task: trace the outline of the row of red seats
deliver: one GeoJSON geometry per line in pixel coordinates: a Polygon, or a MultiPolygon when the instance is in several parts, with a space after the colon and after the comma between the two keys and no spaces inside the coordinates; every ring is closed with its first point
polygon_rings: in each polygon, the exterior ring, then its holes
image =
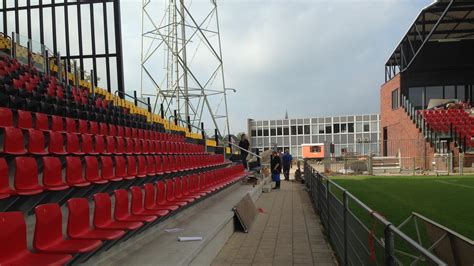
{"type": "Polygon", "coordinates": [[[23,130],[19,128],[9,127],[0,127],[0,153],[18,155],[32,154],[37,155],[45,155],[49,154],[62,155],[71,154],[78,155],[91,154],[89,155],[126,154],[199,154],[203,153],[203,146],[183,142],[161,141],[133,138],[126,138],[110,136],[70,133],[64,133],[53,131],[44,131],[33,129],[23,130]]]}
{"type": "Polygon", "coordinates": [[[449,109],[447,110],[427,110],[419,111],[426,122],[429,128],[435,132],[445,133],[449,133],[452,129],[457,136],[464,142],[464,138],[466,141],[466,147],[474,147],[474,142],[470,140],[474,134],[474,118],[471,118],[468,113],[461,109],[449,109]]]}
{"type": "Polygon", "coordinates": [[[4,56],[0,57],[0,76],[6,76],[10,73],[17,71],[20,67],[21,65],[16,59],[14,60],[9,60],[9,58],[7,57],[2,57],[4,56]]]}
{"type": "Polygon", "coordinates": [[[131,196],[131,201],[129,205],[129,192],[123,189],[115,190],[114,195],[115,201],[113,210],[111,197],[106,193],[98,193],[94,195],[94,212],[91,225],[89,202],[84,198],[71,198],[67,204],[68,209],[66,237],[63,236],[62,223],[62,212],[60,206],[55,203],[40,205],[35,208],[36,219],[33,243],[34,252],[28,249],[25,222],[22,212],[6,212],[0,213],[0,264],[16,265],[49,264],[81,263],[99,250],[104,243],[129,237],[155,224],[173,212],[197,200],[213,193],[239,180],[243,174],[243,168],[240,164],[227,168],[220,169],[199,176],[195,175],[171,179],[165,182],[160,181],[155,185],[150,183],[141,187],[135,186],[130,188],[131,196]],[[76,255],[74,261],[70,261],[74,254],[83,254],[82,257],[76,255]]]}
{"type": "MultiPolygon", "coordinates": [[[[46,191],[61,191],[71,188],[84,188],[95,189],[90,185],[102,185],[124,181],[144,180],[148,176],[152,180],[161,175],[218,166],[224,164],[224,158],[220,155],[202,155],[156,156],[102,156],[98,157],[90,156],[79,157],[69,156],[62,158],[45,156],[37,160],[36,158],[16,156],[9,167],[5,158],[0,158],[0,200],[15,196],[18,201],[19,196],[27,196],[36,195],[46,191]],[[13,180],[13,188],[11,188],[9,180],[13,180]],[[40,169],[38,161],[42,164],[40,169]]],[[[15,202],[10,202],[8,207],[12,207],[15,202]]]]}
{"type": "Polygon", "coordinates": [[[44,131],[52,131],[70,133],[75,133],[96,135],[109,136],[115,136],[129,138],[134,138],[154,140],[172,141],[179,142],[184,142],[184,137],[177,135],[158,132],[154,131],[113,125],[114,124],[99,123],[92,121],[52,115],[48,115],[41,113],[32,113],[28,111],[18,110],[0,107],[0,127],[15,127],[24,129],[28,129],[32,128],[44,131]]]}

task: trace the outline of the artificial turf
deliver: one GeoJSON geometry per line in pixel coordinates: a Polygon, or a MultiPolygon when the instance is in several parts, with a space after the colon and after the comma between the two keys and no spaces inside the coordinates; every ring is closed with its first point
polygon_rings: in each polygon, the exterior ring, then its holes
{"type": "Polygon", "coordinates": [[[338,176],[330,178],[346,189],[373,209],[381,214],[394,224],[398,225],[406,219],[412,212],[416,212],[437,222],[471,239],[474,239],[474,176],[441,176],[437,177],[431,176],[338,176]]]}

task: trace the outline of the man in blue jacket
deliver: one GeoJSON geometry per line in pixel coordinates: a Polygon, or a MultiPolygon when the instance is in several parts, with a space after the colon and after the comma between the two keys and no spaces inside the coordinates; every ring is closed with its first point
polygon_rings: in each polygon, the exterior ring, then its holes
{"type": "Polygon", "coordinates": [[[283,154],[282,159],[283,173],[286,181],[289,181],[289,173],[291,166],[293,158],[292,158],[291,154],[290,154],[288,149],[285,149],[284,156],[283,154]]]}

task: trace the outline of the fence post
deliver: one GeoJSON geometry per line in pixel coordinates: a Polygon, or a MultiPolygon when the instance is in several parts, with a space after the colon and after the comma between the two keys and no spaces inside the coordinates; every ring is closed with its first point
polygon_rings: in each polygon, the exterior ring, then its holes
{"type": "Polygon", "coordinates": [[[395,265],[394,254],[394,241],[393,234],[390,229],[391,224],[389,224],[385,227],[384,232],[385,254],[385,265],[390,266],[395,265]]]}
{"type": "Polygon", "coordinates": [[[462,175],[463,175],[463,171],[464,157],[464,153],[462,152],[460,153],[459,154],[459,174],[462,175]]]}
{"type": "Polygon", "coordinates": [[[331,225],[330,218],[330,204],[329,200],[330,188],[329,189],[330,184],[329,179],[326,179],[326,196],[327,214],[327,221],[328,237],[329,241],[331,238],[330,227],[331,229],[330,223],[331,225]]]}
{"type": "Polygon", "coordinates": [[[348,249],[347,251],[348,245],[348,223],[347,219],[348,209],[348,201],[347,192],[345,189],[343,192],[343,221],[344,247],[344,265],[348,265],[348,249]]]}

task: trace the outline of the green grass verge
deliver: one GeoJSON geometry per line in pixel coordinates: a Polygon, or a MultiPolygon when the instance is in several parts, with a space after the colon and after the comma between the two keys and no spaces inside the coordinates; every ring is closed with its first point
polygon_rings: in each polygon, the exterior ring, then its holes
{"type": "MultiPolygon", "coordinates": [[[[408,217],[413,212],[417,212],[471,239],[474,239],[474,176],[442,176],[438,177],[428,176],[338,176],[330,178],[346,189],[373,209],[381,214],[394,224],[398,225],[408,217]]],[[[369,219],[361,219],[369,222],[369,219]]]]}

